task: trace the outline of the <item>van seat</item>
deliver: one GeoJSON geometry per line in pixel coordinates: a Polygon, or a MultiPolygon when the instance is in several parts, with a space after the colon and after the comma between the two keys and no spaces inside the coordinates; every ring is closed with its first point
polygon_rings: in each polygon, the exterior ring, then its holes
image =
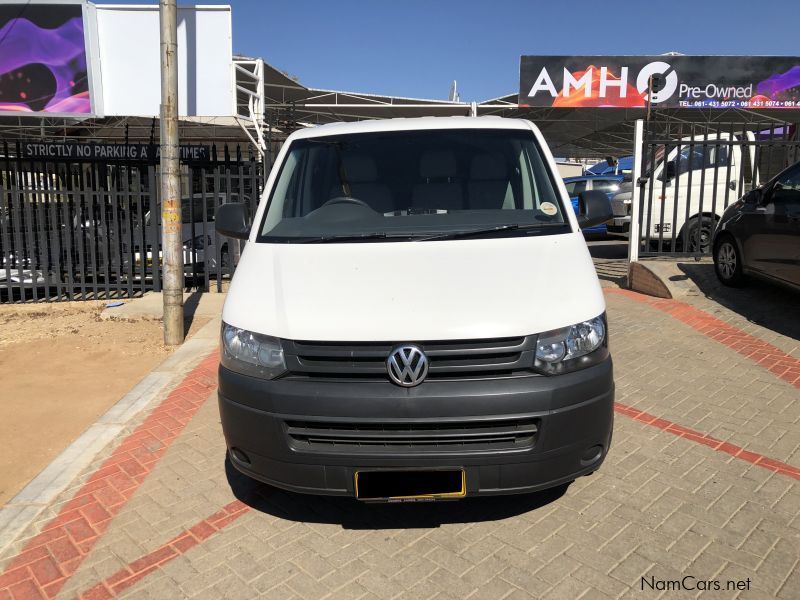
{"type": "Polygon", "coordinates": [[[507,176],[507,169],[505,161],[495,155],[487,154],[481,154],[473,157],[470,172],[470,180],[468,184],[468,192],[469,208],[474,210],[503,209],[509,187],[509,180],[507,176]]]}
{"type": "MultiPolygon", "coordinates": [[[[343,155],[342,163],[350,188],[350,197],[363,201],[379,214],[395,211],[391,193],[387,185],[378,182],[378,172],[376,162],[371,156],[363,155],[343,155]]],[[[341,184],[337,184],[331,191],[331,197],[343,196],[341,184]]]]}
{"type": "Polygon", "coordinates": [[[464,208],[461,184],[457,179],[457,163],[455,157],[451,151],[431,150],[423,153],[420,159],[419,175],[423,181],[413,186],[412,193],[412,207],[422,209],[436,209],[459,210],[464,208]]]}

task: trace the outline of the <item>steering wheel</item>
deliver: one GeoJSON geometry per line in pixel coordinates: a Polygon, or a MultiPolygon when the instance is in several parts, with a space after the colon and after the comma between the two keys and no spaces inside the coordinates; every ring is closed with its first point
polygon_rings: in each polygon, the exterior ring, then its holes
{"type": "Polygon", "coordinates": [[[362,200],[355,198],[344,196],[340,196],[331,199],[324,203],[320,208],[337,205],[344,204],[352,204],[367,208],[372,211],[375,211],[367,203],[362,200]]]}

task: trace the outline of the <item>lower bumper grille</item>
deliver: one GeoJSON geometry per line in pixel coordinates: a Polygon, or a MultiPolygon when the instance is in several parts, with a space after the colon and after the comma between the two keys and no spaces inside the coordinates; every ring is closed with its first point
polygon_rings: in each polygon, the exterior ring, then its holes
{"type": "Polygon", "coordinates": [[[306,421],[286,421],[286,430],[292,447],[299,449],[327,451],[378,453],[383,451],[448,452],[463,450],[472,451],[506,449],[521,449],[533,447],[539,428],[539,420],[534,418],[515,418],[502,420],[416,423],[349,423],[306,421]]]}

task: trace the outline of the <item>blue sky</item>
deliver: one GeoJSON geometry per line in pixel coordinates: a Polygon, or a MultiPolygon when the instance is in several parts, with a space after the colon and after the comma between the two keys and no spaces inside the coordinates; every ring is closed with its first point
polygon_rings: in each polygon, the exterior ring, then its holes
{"type": "Polygon", "coordinates": [[[612,2],[573,0],[505,0],[501,2],[465,0],[326,0],[233,0],[234,52],[262,57],[269,63],[296,76],[307,86],[343,90],[428,98],[447,98],[451,80],[458,80],[462,101],[481,100],[518,90],[518,63],[520,54],[658,54],[673,50],[689,54],[757,54],[800,55],[798,28],[800,21],[800,0],[721,1],[651,0],[619,0],[612,2]]]}

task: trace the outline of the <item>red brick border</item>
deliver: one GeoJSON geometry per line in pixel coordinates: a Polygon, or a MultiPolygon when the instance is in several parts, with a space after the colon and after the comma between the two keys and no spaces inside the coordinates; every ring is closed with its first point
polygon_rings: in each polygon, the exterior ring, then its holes
{"type": "Polygon", "coordinates": [[[70,500],[64,504],[57,516],[26,544],[22,552],[9,563],[0,578],[0,600],[15,599],[54,598],[70,576],[74,574],[96,542],[105,532],[111,520],[131,498],[144,480],[216,386],[216,370],[218,362],[218,352],[214,351],[190,372],[183,380],[121,444],[70,500]]]}
{"type": "Polygon", "coordinates": [[[635,420],[657,428],[672,434],[709,447],[713,450],[727,454],[741,460],[800,481],[800,468],[794,467],[788,464],[745,449],[741,447],[715,438],[707,434],[674,423],[629,406],[616,402],[614,408],[617,413],[627,416],[635,420]]]}
{"type": "Polygon", "coordinates": [[[664,312],[686,324],[706,336],[726,346],[763,367],[780,379],[800,389],[800,361],[757,337],[746,333],[705,312],[686,303],[674,300],[657,299],[630,291],[616,288],[605,288],[604,292],[616,294],[641,302],[664,312]]]}
{"type": "Polygon", "coordinates": [[[81,594],[79,598],[87,600],[103,600],[115,597],[121,592],[133,585],[151,572],[186,552],[249,511],[250,507],[240,501],[236,500],[228,504],[219,511],[180,533],[172,539],[155,550],[143,556],[81,594]]]}

